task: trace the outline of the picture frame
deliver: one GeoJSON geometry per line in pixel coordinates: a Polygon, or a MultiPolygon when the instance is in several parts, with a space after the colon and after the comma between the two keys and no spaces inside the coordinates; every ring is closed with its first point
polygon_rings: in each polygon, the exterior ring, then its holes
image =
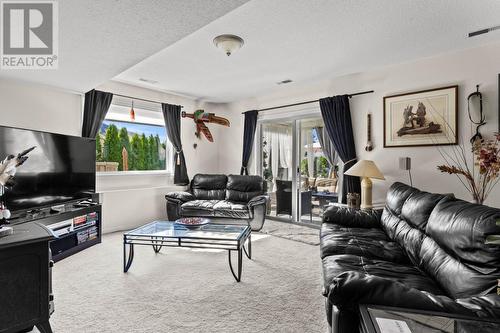
{"type": "Polygon", "coordinates": [[[411,147],[419,147],[445,145],[454,145],[458,144],[458,85],[442,87],[387,96],[383,98],[384,117],[384,148],[411,147]]]}

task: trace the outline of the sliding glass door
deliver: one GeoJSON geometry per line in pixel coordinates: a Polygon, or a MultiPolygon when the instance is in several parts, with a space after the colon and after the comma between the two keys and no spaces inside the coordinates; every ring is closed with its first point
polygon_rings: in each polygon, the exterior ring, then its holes
{"type": "Polygon", "coordinates": [[[268,192],[271,199],[271,207],[270,216],[282,216],[291,219],[293,215],[293,208],[292,201],[294,172],[293,161],[293,139],[294,122],[283,120],[273,121],[261,123],[261,148],[260,152],[261,158],[261,175],[266,182],[268,192]]]}
{"type": "Polygon", "coordinates": [[[257,169],[259,173],[266,181],[268,194],[271,198],[271,206],[268,217],[287,221],[309,223],[319,222],[323,212],[330,202],[337,202],[336,190],[337,180],[335,171],[335,162],[331,163],[324,153],[322,148],[323,136],[323,120],[318,116],[286,117],[259,120],[257,136],[257,169]]]}

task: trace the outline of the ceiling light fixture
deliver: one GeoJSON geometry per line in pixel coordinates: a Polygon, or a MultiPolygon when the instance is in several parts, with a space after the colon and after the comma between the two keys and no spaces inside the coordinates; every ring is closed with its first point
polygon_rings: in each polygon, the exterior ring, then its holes
{"type": "Polygon", "coordinates": [[[226,54],[228,56],[229,56],[235,51],[239,49],[243,46],[244,42],[244,40],[240,37],[235,35],[227,34],[223,34],[225,35],[220,35],[214,38],[213,42],[216,47],[223,50],[226,54]]]}

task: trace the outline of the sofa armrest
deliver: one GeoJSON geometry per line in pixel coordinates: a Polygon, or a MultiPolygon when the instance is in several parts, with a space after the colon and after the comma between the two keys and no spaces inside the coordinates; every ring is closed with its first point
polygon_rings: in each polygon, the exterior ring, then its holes
{"type": "Polygon", "coordinates": [[[332,223],[348,227],[367,228],[373,228],[380,227],[380,222],[382,211],[380,210],[362,210],[344,207],[331,206],[324,211],[323,218],[323,222],[328,223],[332,223]]]}
{"type": "Polygon", "coordinates": [[[269,195],[259,195],[252,198],[247,204],[248,209],[250,218],[248,222],[253,231],[260,231],[264,225],[266,214],[267,209],[269,201],[269,195]]]}
{"type": "Polygon", "coordinates": [[[165,199],[168,201],[173,201],[177,203],[182,203],[190,201],[195,200],[195,198],[191,193],[187,192],[178,191],[176,192],[170,192],[165,195],[165,199]]]}
{"type": "Polygon", "coordinates": [[[269,196],[267,195],[259,195],[257,196],[252,198],[247,204],[249,208],[253,208],[255,206],[265,204],[266,206],[269,200],[269,196]]]}
{"type": "Polygon", "coordinates": [[[406,286],[404,283],[394,280],[366,274],[354,271],[348,271],[338,275],[330,286],[329,291],[327,296],[330,303],[337,306],[340,309],[344,309],[352,311],[357,311],[359,304],[369,304],[440,312],[491,318],[500,318],[500,296],[495,294],[489,294],[482,296],[474,296],[456,300],[444,295],[435,295],[431,293],[406,286]]]}

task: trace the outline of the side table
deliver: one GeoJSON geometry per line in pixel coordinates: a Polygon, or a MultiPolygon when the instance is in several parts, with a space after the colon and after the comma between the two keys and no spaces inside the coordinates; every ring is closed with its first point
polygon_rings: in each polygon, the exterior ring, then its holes
{"type": "Polygon", "coordinates": [[[365,333],[388,333],[392,332],[405,333],[434,332],[443,332],[447,333],[464,332],[472,332],[491,333],[500,332],[500,320],[492,318],[483,318],[436,312],[375,305],[359,305],[360,317],[360,332],[365,333]]]}

